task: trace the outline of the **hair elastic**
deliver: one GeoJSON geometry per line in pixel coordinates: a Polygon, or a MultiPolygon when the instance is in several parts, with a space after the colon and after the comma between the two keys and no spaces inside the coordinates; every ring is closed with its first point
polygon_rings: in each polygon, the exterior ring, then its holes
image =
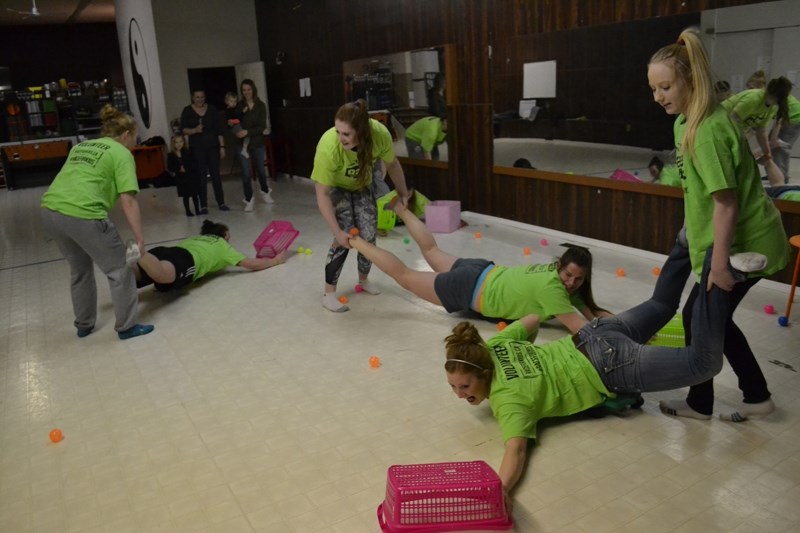
{"type": "Polygon", "coordinates": [[[677,41],[677,44],[681,46],[685,46],[685,42],[683,38],[681,37],[679,37],[677,41]]]}
{"type": "Polygon", "coordinates": [[[460,359],[450,358],[445,362],[445,366],[450,362],[455,362],[465,364],[476,368],[482,371],[487,370],[482,367],[474,363],[460,359]]]}

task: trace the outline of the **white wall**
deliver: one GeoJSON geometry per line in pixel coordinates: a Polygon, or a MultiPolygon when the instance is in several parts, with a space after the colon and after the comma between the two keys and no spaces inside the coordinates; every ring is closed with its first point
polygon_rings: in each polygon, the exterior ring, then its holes
{"type": "Polygon", "coordinates": [[[153,12],[167,115],[167,121],[178,118],[183,108],[190,103],[190,96],[187,69],[192,68],[223,67],[260,61],[257,26],[256,27],[254,0],[153,0],[153,12]]]}

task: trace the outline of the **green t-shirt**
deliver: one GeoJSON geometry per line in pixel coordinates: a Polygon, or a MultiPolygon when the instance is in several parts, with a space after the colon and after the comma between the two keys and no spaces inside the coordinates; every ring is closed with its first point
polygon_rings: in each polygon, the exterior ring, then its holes
{"type": "Polygon", "coordinates": [[[676,165],[665,165],[662,170],[659,177],[659,184],[668,186],[681,187],[680,176],[678,169],[676,165]]]}
{"type": "Polygon", "coordinates": [[[788,119],[790,125],[800,124],[800,101],[792,95],[789,95],[787,99],[788,109],[788,119]]]}
{"type": "MultiPolygon", "coordinates": [[[[334,126],[323,134],[317,145],[311,179],[321,184],[356,192],[362,188],[358,185],[359,165],[357,151],[345,149],[338,140],[336,131],[334,126]]],[[[369,119],[373,142],[372,161],[379,158],[389,164],[395,159],[395,155],[391,135],[386,127],[376,120],[369,119]]],[[[369,187],[372,182],[371,170],[367,180],[363,187],[369,187]]]]}
{"type": "Polygon", "coordinates": [[[120,143],[110,138],[101,138],[82,142],[72,148],[66,162],[42,198],[41,207],[72,217],[89,220],[100,220],[106,218],[122,193],[131,192],[135,193],[139,190],[134,159],[130,150],[120,143]]]}
{"type": "Polygon", "coordinates": [[[500,426],[504,441],[514,437],[536,438],[536,424],[543,418],[568,416],[601,404],[607,398],[615,397],[603,384],[596,370],[586,357],[575,347],[570,336],[542,345],[534,345],[527,340],[527,329],[517,320],[487,342],[494,363],[494,368],[489,397],[490,407],[500,426]]]}
{"type": "Polygon", "coordinates": [[[685,117],[681,114],[674,123],[674,130],[677,152],[677,162],[683,187],[687,233],[693,270],[700,277],[706,250],[713,245],[714,229],[713,215],[714,205],[712,193],[728,189],[735,189],[739,210],[731,254],[742,252],[757,252],[768,256],[768,267],[763,271],[752,274],[758,276],[769,275],[780,270],[787,264],[789,257],[789,247],[779,212],[772,201],[766,194],[760,180],[757,164],[741,132],[733,123],[724,108],[719,107],[702,122],[696,133],[693,158],[684,157],[680,144],[685,128],[685,117]]]}
{"type": "Polygon", "coordinates": [[[541,321],[549,320],[558,315],[572,313],[577,309],[584,309],[587,305],[575,294],[570,296],[560,279],[556,263],[543,264],[521,265],[511,267],[495,266],[487,275],[482,293],[480,313],[486,317],[510,319],[515,320],[530,314],[538,315],[541,321]]]}
{"type": "Polygon", "coordinates": [[[200,235],[187,238],[175,246],[185,249],[192,255],[195,265],[194,281],[198,280],[208,273],[221,270],[228,266],[235,266],[247,257],[231,246],[225,239],[215,235],[200,235]]]}
{"type": "Polygon", "coordinates": [[[739,118],[743,129],[746,130],[752,128],[765,127],[770,120],[775,117],[777,110],[777,106],[773,105],[768,105],[765,100],[766,92],[764,89],[749,89],[733,95],[721,103],[722,107],[726,109],[730,114],[735,113],[739,118]]]}
{"type": "Polygon", "coordinates": [[[442,119],[438,117],[424,117],[411,125],[406,131],[405,137],[419,144],[425,152],[431,152],[435,146],[443,143],[446,137],[446,133],[442,128],[442,119]]]}

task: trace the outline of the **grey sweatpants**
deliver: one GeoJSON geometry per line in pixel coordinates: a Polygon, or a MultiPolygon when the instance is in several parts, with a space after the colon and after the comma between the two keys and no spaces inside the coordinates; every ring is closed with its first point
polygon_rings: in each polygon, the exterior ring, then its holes
{"type": "Polygon", "coordinates": [[[42,209],[42,217],[45,231],[51,236],[70,266],[72,303],[75,317],[74,325],[80,329],[89,329],[95,327],[97,312],[97,291],[94,273],[94,263],[107,276],[116,319],[115,331],[124,331],[136,325],[138,310],[138,294],[132,269],[126,263],[126,248],[115,227],[109,219],[99,220],[88,220],[71,217],[46,209],[42,209]]]}

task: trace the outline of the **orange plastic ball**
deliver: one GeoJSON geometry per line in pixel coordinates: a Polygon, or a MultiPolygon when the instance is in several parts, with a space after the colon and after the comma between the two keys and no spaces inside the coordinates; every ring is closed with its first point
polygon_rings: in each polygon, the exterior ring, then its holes
{"type": "Polygon", "coordinates": [[[503,331],[507,326],[508,325],[504,322],[502,321],[498,323],[497,326],[498,331],[503,331]]]}
{"type": "Polygon", "coordinates": [[[622,268],[618,268],[616,271],[616,275],[619,277],[624,277],[625,275],[625,270],[622,268]]]}
{"type": "Polygon", "coordinates": [[[338,299],[340,303],[345,304],[349,301],[348,300],[347,296],[341,295],[338,299]]]}
{"type": "Polygon", "coordinates": [[[57,428],[50,431],[49,435],[50,439],[53,443],[57,443],[63,440],[63,434],[61,430],[57,428]]]}
{"type": "Polygon", "coordinates": [[[359,234],[359,229],[354,227],[349,230],[350,235],[355,236],[359,234]]]}
{"type": "Polygon", "coordinates": [[[377,368],[381,365],[380,358],[377,356],[371,356],[369,359],[369,364],[371,368],[377,368]]]}
{"type": "Polygon", "coordinates": [[[523,247],[523,254],[526,255],[531,255],[531,249],[529,247],[525,247],[524,249],[523,247]]]}
{"type": "Polygon", "coordinates": [[[480,239],[482,237],[481,232],[475,232],[474,236],[475,236],[476,239],[480,239]]]}
{"type": "Polygon", "coordinates": [[[661,272],[661,269],[658,267],[654,267],[652,270],[652,274],[655,276],[659,276],[661,272]]]}

